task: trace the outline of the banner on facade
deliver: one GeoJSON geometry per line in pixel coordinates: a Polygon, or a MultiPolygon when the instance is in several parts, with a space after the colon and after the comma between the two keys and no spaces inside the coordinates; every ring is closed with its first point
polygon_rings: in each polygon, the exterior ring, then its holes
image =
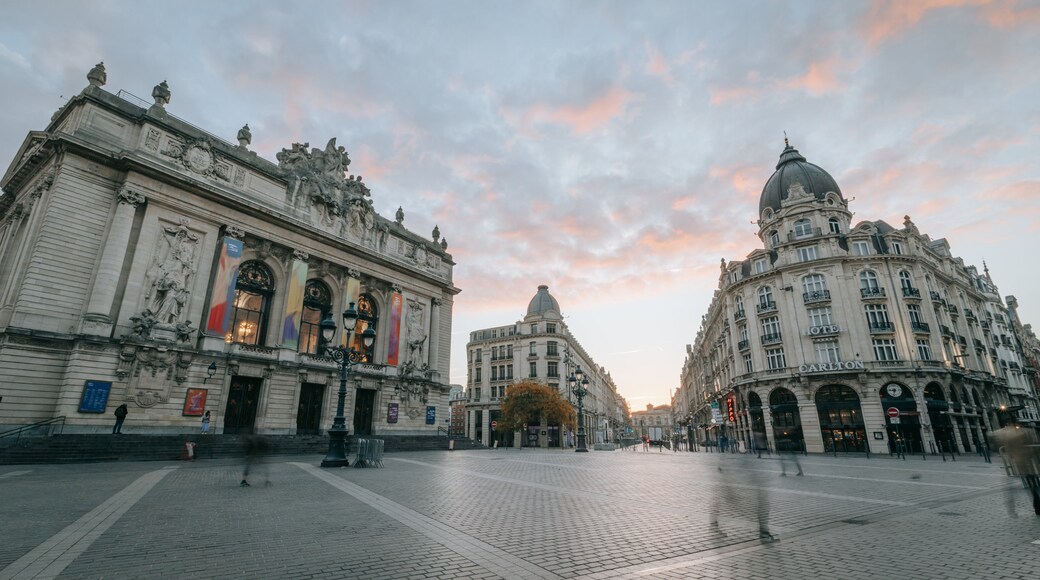
{"type": "MultiPolygon", "coordinates": [[[[349,307],[352,302],[355,306],[356,310],[359,304],[360,288],[360,280],[352,277],[347,277],[346,286],[344,294],[343,309],[345,312],[349,307]]],[[[343,331],[341,339],[341,346],[348,347],[347,340],[347,333],[343,331]]]]}
{"type": "Polygon", "coordinates": [[[387,364],[391,366],[398,366],[400,335],[400,327],[403,304],[403,298],[401,293],[393,293],[391,297],[391,305],[387,364]]]}
{"type": "Polygon", "coordinates": [[[223,337],[227,334],[228,320],[235,293],[239,266],[242,258],[243,242],[239,240],[224,237],[217,270],[214,280],[210,300],[210,308],[207,318],[206,333],[223,337]]]}
{"type": "Polygon", "coordinates": [[[711,409],[711,416],[712,414],[711,422],[714,424],[722,424],[724,420],[720,409],[718,401],[713,401],[710,403],[711,409]]]}
{"type": "Polygon", "coordinates": [[[285,313],[283,321],[283,332],[282,347],[297,350],[299,345],[299,338],[302,318],[303,298],[308,270],[307,262],[300,260],[294,260],[291,268],[285,313]]]}
{"type": "Polygon", "coordinates": [[[83,390],[80,403],[79,412],[88,413],[104,413],[112,384],[111,382],[103,381],[86,381],[83,390]]]}

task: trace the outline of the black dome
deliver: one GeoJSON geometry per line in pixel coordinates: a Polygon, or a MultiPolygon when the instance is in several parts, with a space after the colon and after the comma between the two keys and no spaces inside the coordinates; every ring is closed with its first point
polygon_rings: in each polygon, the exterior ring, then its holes
{"type": "Polygon", "coordinates": [[[787,143],[776,166],[776,170],[766,183],[760,198],[760,214],[768,207],[775,212],[781,210],[781,201],[788,198],[788,189],[796,182],[801,184],[806,192],[811,192],[817,200],[823,200],[826,193],[833,191],[841,197],[841,192],[836,182],[831,175],[817,165],[810,163],[792,146],[787,143]]]}

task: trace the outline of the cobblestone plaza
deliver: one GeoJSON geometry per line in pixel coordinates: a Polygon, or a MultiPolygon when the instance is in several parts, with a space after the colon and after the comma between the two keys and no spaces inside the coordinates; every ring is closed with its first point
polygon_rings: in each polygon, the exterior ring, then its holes
{"type": "Polygon", "coordinates": [[[0,578],[62,577],[67,578],[310,578],[1034,578],[1040,555],[1040,518],[1033,515],[1018,481],[1007,477],[999,463],[988,464],[971,455],[944,462],[937,457],[900,459],[813,455],[801,458],[804,477],[782,476],[776,455],[763,457],[658,451],[573,452],[523,449],[388,454],[381,469],[320,469],[318,456],[272,456],[247,489],[239,487],[241,464],[226,460],[202,460],[192,463],[137,462],[0,467],[0,578]],[[755,500],[765,498],[774,542],[759,542],[755,500]],[[1004,503],[1008,490],[1015,493],[1018,517],[1010,518],[1004,503]],[[719,507],[720,534],[708,525],[712,504],[719,507]]]}

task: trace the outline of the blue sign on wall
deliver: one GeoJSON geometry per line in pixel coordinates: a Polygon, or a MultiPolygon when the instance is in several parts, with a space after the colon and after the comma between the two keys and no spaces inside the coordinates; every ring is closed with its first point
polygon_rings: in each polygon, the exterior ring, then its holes
{"type": "Polygon", "coordinates": [[[435,418],[436,406],[428,406],[426,412],[426,424],[431,425],[435,424],[435,418]]]}
{"type": "Polygon", "coordinates": [[[104,413],[106,408],[108,398],[112,383],[101,381],[86,381],[82,395],[79,412],[90,413],[104,413]]]}

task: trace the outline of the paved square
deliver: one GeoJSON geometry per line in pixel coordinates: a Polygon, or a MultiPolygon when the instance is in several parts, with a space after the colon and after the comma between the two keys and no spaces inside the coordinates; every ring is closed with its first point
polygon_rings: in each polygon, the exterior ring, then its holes
{"type": "Polygon", "coordinates": [[[388,454],[383,469],[320,469],[320,457],[272,457],[261,471],[251,475],[252,488],[239,487],[242,466],[232,461],[120,463],[0,467],[0,578],[98,578],[716,578],[1035,578],[1040,570],[1040,524],[1019,485],[998,467],[968,456],[946,464],[936,457],[907,459],[817,456],[801,457],[802,477],[790,463],[783,478],[777,458],[694,453],[613,451],[581,454],[563,451],[501,449],[497,450],[388,454]],[[1015,493],[1018,518],[1010,518],[1004,503],[1008,489],[1015,493]],[[771,532],[779,541],[759,542],[759,514],[771,532]],[[714,511],[720,526],[709,525],[714,511]]]}

